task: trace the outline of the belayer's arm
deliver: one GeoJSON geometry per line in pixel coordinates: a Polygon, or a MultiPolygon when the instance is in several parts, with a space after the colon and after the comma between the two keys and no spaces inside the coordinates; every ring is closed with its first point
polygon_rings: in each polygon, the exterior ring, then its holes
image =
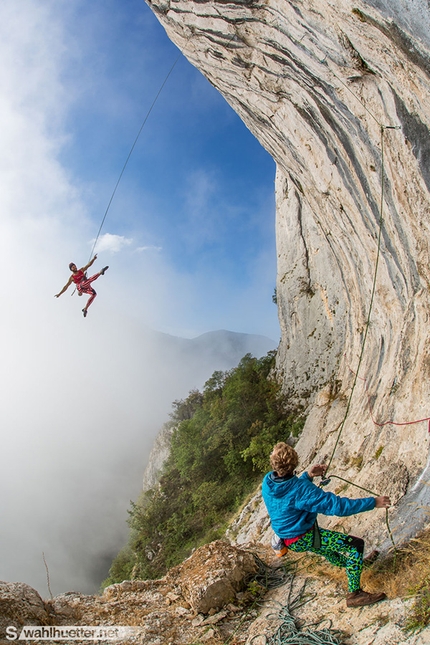
{"type": "Polygon", "coordinates": [[[358,498],[352,498],[340,497],[328,491],[324,491],[311,482],[308,473],[304,473],[298,480],[302,480],[301,493],[295,503],[295,507],[299,510],[305,510],[309,512],[320,513],[326,515],[343,517],[366,511],[374,510],[376,503],[376,497],[358,498]]]}

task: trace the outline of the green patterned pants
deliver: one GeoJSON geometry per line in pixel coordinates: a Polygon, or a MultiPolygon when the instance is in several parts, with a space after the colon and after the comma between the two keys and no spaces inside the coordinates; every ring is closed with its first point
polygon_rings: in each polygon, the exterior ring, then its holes
{"type": "Polygon", "coordinates": [[[321,547],[317,548],[313,547],[313,534],[310,530],[296,542],[290,544],[288,548],[292,551],[297,552],[302,552],[307,551],[321,555],[327,559],[333,565],[345,568],[348,581],[348,588],[349,592],[357,591],[360,587],[360,579],[363,566],[363,561],[364,541],[360,538],[329,530],[320,528],[321,547]]]}

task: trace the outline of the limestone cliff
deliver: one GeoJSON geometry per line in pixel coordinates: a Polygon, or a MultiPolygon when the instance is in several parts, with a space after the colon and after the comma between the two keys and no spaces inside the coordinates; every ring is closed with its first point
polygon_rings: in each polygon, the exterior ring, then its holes
{"type": "Polygon", "coordinates": [[[170,450],[170,444],[173,428],[170,424],[165,424],[157,436],[155,440],[148,459],[148,462],[144,471],[142,486],[143,491],[147,491],[156,485],[159,481],[160,473],[165,462],[168,457],[170,450]]]}
{"type": "MultiPolygon", "coordinates": [[[[430,356],[427,335],[429,299],[429,203],[430,173],[428,164],[430,149],[430,9],[425,0],[365,0],[352,3],[341,0],[207,0],[146,0],[170,36],[186,56],[224,96],[276,162],[277,237],[278,261],[277,294],[282,337],[276,366],[286,391],[306,407],[310,415],[298,448],[305,467],[311,459],[334,456],[333,471],[377,492],[390,494],[396,502],[404,496],[411,482],[419,481],[413,495],[427,490],[419,476],[425,473],[428,449],[427,422],[399,426],[385,422],[407,423],[430,416],[429,393],[430,356]]],[[[402,523],[410,499],[406,497],[397,520],[402,523]]],[[[369,530],[375,539],[382,530],[382,522],[369,530]]],[[[421,522],[418,510],[414,531],[421,522]]]]}

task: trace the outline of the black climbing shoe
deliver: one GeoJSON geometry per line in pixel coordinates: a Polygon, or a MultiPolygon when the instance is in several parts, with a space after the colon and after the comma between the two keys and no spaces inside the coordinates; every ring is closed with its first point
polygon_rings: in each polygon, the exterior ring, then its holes
{"type": "Polygon", "coordinates": [[[83,312],[83,316],[86,317],[88,312],[87,313],[87,309],[84,308],[82,311],[83,312]]]}
{"type": "Polygon", "coordinates": [[[101,269],[100,274],[103,275],[104,275],[105,271],[109,268],[109,266],[105,266],[105,267],[101,269]]]}

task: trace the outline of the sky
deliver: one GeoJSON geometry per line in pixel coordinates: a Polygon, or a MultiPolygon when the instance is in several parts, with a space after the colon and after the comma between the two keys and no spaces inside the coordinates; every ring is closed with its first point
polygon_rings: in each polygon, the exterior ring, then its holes
{"type": "Polygon", "coordinates": [[[0,248],[2,320],[0,377],[2,394],[0,421],[2,465],[0,472],[0,580],[28,582],[46,597],[46,557],[53,594],[69,590],[91,593],[127,534],[126,518],[129,501],[138,497],[144,467],[154,436],[168,416],[171,403],[210,377],[213,365],[186,367],[167,358],[159,332],[188,339],[218,328],[279,339],[277,312],[272,300],[276,279],[274,163],[215,89],[178,52],[143,0],[73,0],[3,0],[0,4],[0,248]],[[98,258],[90,271],[109,265],[108,271],[94,283],[98,295],[85,320],[81,311],[84,300],[69,290],[59,298],[54,298],[69,279],[68,263],[87,264],[96,238],[98,258]],[[140,135],[111,204],[99,237],[98,232],[124,163],[155,97],[175,61],[178,60],[140,135]]]}

